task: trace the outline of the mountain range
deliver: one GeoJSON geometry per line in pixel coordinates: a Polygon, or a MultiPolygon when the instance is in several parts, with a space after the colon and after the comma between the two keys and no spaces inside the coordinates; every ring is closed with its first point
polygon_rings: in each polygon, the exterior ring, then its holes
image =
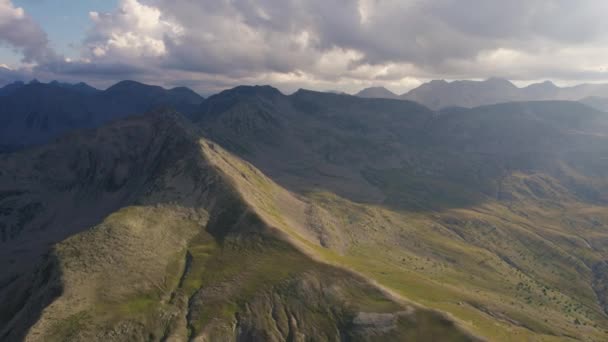
{"type": "Polygon", "coordinates": [[[187,113],[193,110],[204,99],[188,88],[176,88],[168,90],[157,86],[151,86],[131,81],[120,82],[103,91],[98,90],[84,83],[70,84],[54,81],[47,84],[35,80],[29,83],[18,82],[12,83],[0,89],[0,146],[0,150],[8,151],[27,146],[43,143],[75,129],[96,127],[104,123],[165,106],[187,113]]]}
{"type": "MultiPolygon", "coordinates": [[[[499,78],[491,78],[484,81],[455,81],[449,82],[442,80],[435,80],[424,84],[401,95],[396,94],[383,87],[374,87],[361,90],[356,96],[370,98],[379,98],[402,99],[415,101],[435,110],[450,107],[463,107],[470,108],[479,106],[518,101],[560,100],[583,101],[594,106],[598,101],[587,101],[594,98],[599,99],[608,98],[608,84],[585,84],[568,87],[559,87],[549,81],[533,84],[520,88],[507,80],[499,78]]],[[[605,104],[598,107],[601,111],[606,109],[605,104]]]]}
{"type": "MultiPolygon", "coordinates": [[[[197,101],[189,91],[154,88],[157,94],[170,94],[176,108],[156,108],[158,96],[141,95],[142,85],[126,82],[92,95],[56,85],[22,85],[19,89],[53,88],[54,100],[80,114],[91,95],[103,103],[112,119],[95,121],[27,148],[0,155],[0,340],[15,341],[206,341],[227,340],[248,341],[317,340],[340,341],[603,341],[608,335],[608,114],[580,102],[558,100],[513,102],[468,108],[449,106],[438,111],[409,100],[368,98],[302,90],[287,96],[271,86],[240,86],[197,101]]],[[[1,103],[26,103],[15,89],[1,103]]],[[[505,85],[501,80],[492,80],[496,89],[505,85]]]]}

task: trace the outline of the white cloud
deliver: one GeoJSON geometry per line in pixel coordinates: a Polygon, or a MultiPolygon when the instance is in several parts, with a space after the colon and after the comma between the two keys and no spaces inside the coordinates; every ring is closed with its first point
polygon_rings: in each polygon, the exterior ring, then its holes
{"type": "Polygon", "coordinates": [[[0,0],[0,43],[4,43],[20,52],[23,56],[23,61],[27,63],[40,62],[45,62],[55,57],[54,53],[48,46],[48,41],[46,33],[27,15],[23,9],[14,5],[11,0],[0,0]]]}
{"type": "MultiPolygon", "coordinates": [[[[506,77],[520,81],[550,78],[567,81],[607,80],[608,40],[608,23],[601,16],[608,11],[608,2],[601,0],[440,0],[436,1],[400,0],[120,0],[118,8],[109,13],[90,12],[92,27],[83,43],[84,50],[80,60],[43,63],[39,69],[46,72],[107,81],[112,78],[135,77],[140,80],[170,85],[188,84],[207,92],[243,83],[272,83],[287,91],[301,87],[355,91],[362,87],[384,85],[400,93],[431,78],[460,79],[480,79],[492,76],[506,77]]],[[[29,22],[29,27],[37,27],[25,13],[6,0],[0,0],[0,21],[29,22]]],[[[26,46],[46,46],[46,35],[38,29],[39,44],[25,44],[26,39],[14,39],[24,51],[26,46]]]]}
{"type": "Polygon", "coordinates": [[[86,42],[88,58],[102,59],[106,61],[128,61],[132,58],[134,62],[143,57],[164,57],[167,53],[165,39],[171,39],[175,42],[183,31],[182,27],[178,24],[162,17],[162,12],[156,7],[143,4],[135,0],[121,0],[118,9],[111,13],[90,12],[89,16],[94,25],[87,38],[86,42]]]}
{"type": "Polygon", "coordinates": [[[355,1],[333,0],[246,0],[218,1],[156,0],[155,5],[162,17],[184,28],[178,39],[166,35],[163,68],[190,72],[193,78],[209,79],[208,75],[235,80],[235,84],[247,81],[273,79],[291,89],[297,84],[322,88],[333,83],[343,89],[351,89],[355,85],[387,85],[403,90],[429,78],[484,78],[490,76],[502,76],[523,79],[579,77],[583,80],[604,77],[604,73],[597,73],[599,61],[608,57],[602,47],[608,46],[604,32],[608,31],[608,24],[597,15],[608,10],[608,2],[597,0],[514,0],[510,1],[452,0],[431,1],[403,0],[361,0],[355,1]]]}

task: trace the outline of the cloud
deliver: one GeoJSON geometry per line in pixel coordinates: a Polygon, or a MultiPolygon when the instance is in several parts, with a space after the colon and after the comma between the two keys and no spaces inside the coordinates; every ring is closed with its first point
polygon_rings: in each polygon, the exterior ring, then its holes
{"type": "Polygon", "coordinates": [[[608,47],[604,32],[608,32],[608,22],[601,17],[608,9],[608,2],[597,0],[514,0],[510,1],[454,0],[423,1],[415,0],[307,0],[234,0],[211,1],[159,0],[154,3],[161,19],[183,29],[177,35],[164,33],[162,38],[165,49],[161,64],[163,68],[232,78],[238,80],[260,80],[277,78],[291,84],[301,82],[305,85],[334,83],[340,86],[389,83],[395,85],[412,86],[412,79],[447,78],[483,78],[491,76],[508,76],[516,79],[563,78],[600,79],[606,75],[599,71],[608,54],[603,47],[608,47]]]}
{"type": "Polygon", "coordinates": [[[26,74],[18,70],[14,70],[12,69],[6,65],[2,64],[0,64],[0,86],[3,86],[7,84],[11,83],[15,81],[23,81],[27,79],[29,75],[26,74]]]}
{"type": "Polygon", "coordinates": [[[23,56],[23,61],[27,63],[42,62],[55,58],[55,54],[49,47],[46,33],[25,12],[22,8],[14,6],[11,0],[0,0],[0,42],[18,50],[23,56]]]}
{"type": "MultiPolygon", "coordinates": [[[[369,85],[387,85],[396,91],[403,91],[428,79],[486,78],[490,76],[500,76],[522,81],[548,78],[567,81],[607,80],[608,56],[608,22],[601,17],[608,12],[608,2],[601,0],[439,0],[433,1],[405,0],[119,0],[117,9],[109,13],[90,12],[92,26],[84,39],[82,59],[70,62],[59,59],[39,64],[38,69],[42,72],[102,79],[134,77],[167,85],[187,83],[207,92],[242,83],[272,83],[288,91],[301,87],[354,91],[369,85]]],[[[38,29],[38,44],[25,43],[27,39],[15,38],[12,46],[47,46],[45,34],[38,29]]],[[[30,23],[30,31],[37,26],[22,13],[9,16],[30,23]]],[[[0,0],[7,4],[13,13],[18,10],[5,0],[0,0]]]]}
{"type": "Polygon", "coordinates": [[[90,31],[85,42],[87,50],[85,54],[87,58],[106,61],[120,61],[147,58],[157,58],[165,56],[167,52],[165,40],[176,41],[184,29],[178,24],[162,18],[160,8],[145,5],[135,0],[122,0],[118,9],[112,13],[106,13],[90,12],[89,15],[94,25],[90,31]]]}

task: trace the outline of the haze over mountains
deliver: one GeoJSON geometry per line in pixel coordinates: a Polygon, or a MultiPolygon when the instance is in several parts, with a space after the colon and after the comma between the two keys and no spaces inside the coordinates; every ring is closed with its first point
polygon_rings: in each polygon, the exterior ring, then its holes
{"type": "Polygon", "coordinates": [[[37,110],[35,118],[47,117],[56,138],[35,126],[24,131],[35,146],[0,155],[0,339],[9,341],[240,340],[254,341],[321,340],[382,341],[386,340],[601,341],[607,337],[608,269],[608,114],[574,101],[532,101],[435,111],[409,100],[367,98],[302,90],[287,96],[271,86],[240,86],[203,99],[185,89],[168,90],[123,81],[103,92],[80,85],[42,84],[15,85],[0,100],[4,104],[28,106],[20,111],[0,112],[14,123],[37,110]],[[89,118],[86,125],[62,125],[66,117],[89,118]],[[33,93],[43,105],[28,102],[33,93]],[[108,111],[93,111],[93,104],[108,111]]]}
{"type": "Polygon", "coordinates": [[[607,108],[600,99],[608,98],[608,84],[584,84],[568,87],[559,87],[549,81],[533,84],[520,88],[507,80],[499,78],[490,78],[484,81],[472,81],[468,80],[447,82],[443,80],[435,80],[424,84],[401,95],[397,95],[382,87],[376,87],[364,89],[355,95],[360,97],[402,99],[414,101],[436,110],[448,107],[464,107],[469,108],[500,103],[518,101],[560,100],[583,101],[602,110],[607,108]]]}

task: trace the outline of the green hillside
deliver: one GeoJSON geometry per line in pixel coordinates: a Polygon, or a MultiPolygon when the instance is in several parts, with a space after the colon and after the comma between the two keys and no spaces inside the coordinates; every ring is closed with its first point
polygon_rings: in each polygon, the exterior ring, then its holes
{"type": "Polygon", "coordinates": [[[604,278],[606,207],[607,118],[605,114],[573,102],[530,102],[481,107],[470,110],[447,110],[438,115],[409,103],[386,100],[351,99],[340,95],[300,92],[288,97],[269,97],[253,90],[253,94],[238,94],[252,105],[266,106],[267,112],[284,121],[280,134],[286,140],[277,146],[248,139],[247,132],[232,136],[226,120],[235,116],[234,106],[207,114],[201,118],[201,127],[231,139],[226,146],[247,146],[247,151],[233,149],[287,188],[297,193],[307,206],[302,215],[316,237],[311,240],[325,248],[313,248],[327,259],[354,270],[411,300],[450,313],[478,334],[493,340],[604,340],[607,326],[603,290],[604,278]],[[282,162],[273,164],[269,156],[282,162]]]}
{"type": "MultiPolygon", "coordinates": [[[[360,275],[326,263],[315,255],[301,249],[296,241],[294,214],[274,206],[278,199],[298,201],[251,166],[226,152],[214,143],[199,139],[183,120],[172,115],[161,114],[147,118],[138,118],[101,129],[91,136],[102,136],[114,131],[114,145],[129,142],[130,134],[116,134],[118,128],[127,126],[150,131],[164,146],[181,151],[179,155],[152,154],[157,176],[138,187],[137,197],[108,216],[99,224],[56,244],[31,273],[21,275],[10,283],[7,291],[23,305],[14,305],[13,316],[5,318],[2,338],[6,340],[56,341],[193,340],[213,341],[222,340],[350,340],[355,341],[420,339],[425,340],[437,338],[452,341],[466,341],[475,339],[442,314],[425,309],[393,296],[360,275]]],[[[28,159],[35,160],[42,151],[28,151],[28,159]]],[[[64,148],[60,142],[49,149],[58,150],[64,148]]]]}
{"type": "Polygon", "coordinates": [[[45,146],[0,157],[0,205],[5,245],[3,265],[8,270],[0,280],[1,338],[9,340],[125,340],[180,341],[255,340],[454,341],[479,339],[494,341],[602,341],[607,338],[608,228],[608,115],[576,102],[527,102],[434,112],[413,102],[300,91],[287,97],[271,87],[238,87],[208,98],[189,120],[172,113],[158,113],[117,122],[99,129],[81,132],[45,146]]]}

